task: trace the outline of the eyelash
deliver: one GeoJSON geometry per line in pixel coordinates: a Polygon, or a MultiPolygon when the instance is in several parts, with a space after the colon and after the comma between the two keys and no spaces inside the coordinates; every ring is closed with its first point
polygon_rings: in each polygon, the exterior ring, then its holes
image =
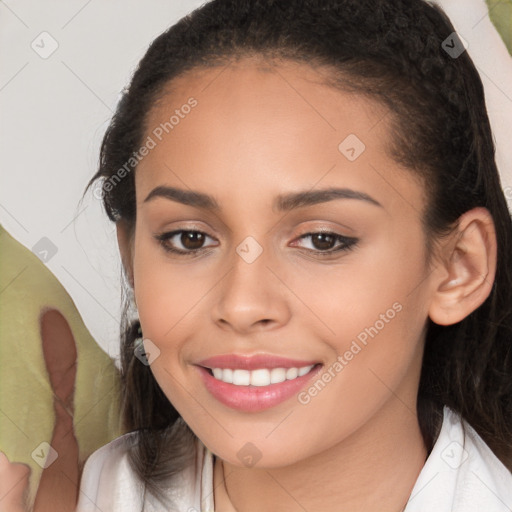
{"type": "MultiPolygon", "coordinates": [[[[342,245],[336,249],[331,249],[323,251],[312,249],[306,249],[307,252],[311,252],[322,257],[327,257],[337,252],[352,250],[359,241],[357,238],[343,236],[333,232],[320,230],[318,231],[305,233],[298,238],[299,240],[316,235],[324,235],[333,236],[336,241],[342,242],[342,245]]],[[[191,257],[202,251],[206,250],[208,248],[202,248],[184,251],[168,245],[168,240],[179,234],[186,233],[198,233],[210,237],[206,233],[196,230],[175,230],[175,231],[163,233],[156,235],[155,238],[166,252],[175,254],[186,257],[191,257]]]]}

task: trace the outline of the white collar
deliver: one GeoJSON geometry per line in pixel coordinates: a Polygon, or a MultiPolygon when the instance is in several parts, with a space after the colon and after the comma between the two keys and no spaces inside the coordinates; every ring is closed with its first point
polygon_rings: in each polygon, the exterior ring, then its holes
{"type": "Polygon", "coordinates": [[[512,473],[506,468],[472,427],[465,421],[461,421],[459,415],[446,406],[443,410],[443,422],[441,430],[433,448],[416,482],[404,512],[423,512],[427,511],[444,512],[504,512],[512,509],[512,473]]]}

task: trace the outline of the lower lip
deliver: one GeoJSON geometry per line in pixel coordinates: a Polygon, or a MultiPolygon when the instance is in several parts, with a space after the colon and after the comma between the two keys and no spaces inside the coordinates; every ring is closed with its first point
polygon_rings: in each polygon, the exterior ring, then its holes
{"type": "Polygon", "coordinates": [[[221,381],[212,376],[206,368],[197,366],[204,383],[208,391],[219,401],[227,406],[240,411],[249,412],[255,412],[267,409],[275,406],[283,402],[299,392],[311,378],[317,374],[321,369],[323,365],[319,364],[307,374],[292,380],[287,380],[281,383],[272,384],[267,386],[239,386],[221,381]]]}

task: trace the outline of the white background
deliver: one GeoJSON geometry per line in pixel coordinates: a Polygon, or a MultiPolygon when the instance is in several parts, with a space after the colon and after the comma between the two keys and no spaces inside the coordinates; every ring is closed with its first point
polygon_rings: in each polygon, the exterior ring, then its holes
{"type": "MultiPolygon", "coordinates": [[[[30,249],[43,237],[49,238],[57,248],[57,253],[46,263],[71,295],[92,335],[111,356],[118,358],[120,303],[120,261],[114,225],[106,218],[99,201],[91,193],[79,204],[85,186],[96,170],[101,139],[114,110],[121,89],[127,84],[136,65],[153,39],[185,14],[202,4],[204,0],[94,0],[28,1],[3,0],[0,4],[0,222],[9,233],[30,249]],[[50,50],[53,39],[59,46],[48,58],[42,58],[30,45],[50,50]]],[[[483,0],[440,0],[457,30],[468,43],[468,51],[480,71],[486,90],[486,98],[497,145],[497,159],[505,187],[512,187],[512,146],[508,140],[512,131],[512,60],[489,19],[483,0]]],[[[512,200],[512,188],[507,189],[512,200]]]]}

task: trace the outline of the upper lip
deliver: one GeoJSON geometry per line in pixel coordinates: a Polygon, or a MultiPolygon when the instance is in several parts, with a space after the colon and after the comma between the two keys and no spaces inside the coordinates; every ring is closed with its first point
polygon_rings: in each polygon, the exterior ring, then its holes
{"type": "Polygon", "coordinates": [[[297,360],[269,354],[243,355],[229,354],[210,357],[200,361],[197,364],[211,369],[216,368],[241,369],[250,370],[265,368],[271,369],[276,368],[288,368],[295,367],[299,368],[317,364],[319,361],[305,360],[297,360]]]}

